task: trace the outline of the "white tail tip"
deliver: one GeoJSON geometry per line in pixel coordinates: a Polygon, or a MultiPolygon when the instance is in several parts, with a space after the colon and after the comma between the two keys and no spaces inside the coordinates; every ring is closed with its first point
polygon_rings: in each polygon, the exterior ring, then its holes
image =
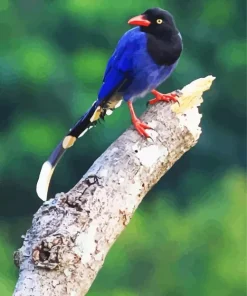
{"type": "Polygon", "coordinates": [[[51,178],[53,173],[54,169],[50,163],[51,162],[46,161],[43,165],[41,169],[41,170],[37,184],[36,189],[37,194],[41,200],[46,201],[47,199],[47,195],[51,178]]]}

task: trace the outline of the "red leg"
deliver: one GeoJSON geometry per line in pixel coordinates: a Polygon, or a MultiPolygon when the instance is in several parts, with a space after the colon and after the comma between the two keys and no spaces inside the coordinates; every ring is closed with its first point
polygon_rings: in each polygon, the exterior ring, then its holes
{"type": "Polygon", "coordinates": [[[154,94],[155,98],[149,101],[149,104],[154,104],[161,101],[169,102],[171,101],[178,102],[179,104],[178,98],[180,94],[178,91],[172,92],[173,93],[163,94],[155,90],[152,90],[151,93],[154,94]]]}
{"type": "Polygon", "coordinates": [[[128,106],[129,108],[132,121],[133,124],[138,132],[141,136],[145,136],[147,138],[151,138],[145,130],[146,129],[152,129],[152,128],[148,126],[148,125],[144,123],[139,119],[137,117],[133,108],[132,102],[128,101],[128,106]]]}

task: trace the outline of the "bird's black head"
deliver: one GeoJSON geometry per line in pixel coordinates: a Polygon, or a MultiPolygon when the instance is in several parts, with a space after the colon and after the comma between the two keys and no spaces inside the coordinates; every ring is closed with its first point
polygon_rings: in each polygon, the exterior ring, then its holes
{"type": "Polygon", "coordinates": [[[144,13],[129,20],[128,23],[132,25],[139,25],[142,31],[156,36],[157,37],[163,37],[167,36],[167,37],[178,33],[179,32],[176,26],[173,16],[167,11],[160,8],[153,8],[146,10],[144,13]]]}

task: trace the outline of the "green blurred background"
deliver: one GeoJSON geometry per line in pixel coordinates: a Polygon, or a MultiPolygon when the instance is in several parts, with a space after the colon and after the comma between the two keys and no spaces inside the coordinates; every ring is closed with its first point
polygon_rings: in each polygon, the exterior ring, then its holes
{"type": "MultiPolygon", "coordinates": [[[[32,216],[42,204],[34,192],[41,165],[71,126],[87,109],[95,99],[101,83],[105,66],[120,36],[128,29],[127,20],[150,7],[159,6],[170,11],[174,16],[183,37],[184,51],[176,71],[159,90],[166,92],[179,88],[197,78],[211,74],[217,77],[211,90],[204,95],[205,102],[200,108],[203,115],[201,126],[203,130],[199,143],[178,161],[145,198],[130,224],[111,250],[104,265],[90,291],[88,296],[186,296],[190,295],[213,296],[245,296],[246,272],[246,189],[245,185],[246,83],[246,2],[242,0],[179,0],[175,1],[135,0],[115,1],[97,0],[23,0],[19,1],[1,0],[0,5],[0,232],[0,296],[12,295],[18,272],[12,261],[13,251],[22,245],[21,235],[30,227],[32,216]]],[[[127,107],[123,106],[103,124],[92,130],[64,157],[55,174],[49,196],[57,192],[66,191],[75,184],[95,160],[130,124],[127,107]]],[[[146,99],[136,103],[136,109],[139,114],[145,109],[146,99]]]]}

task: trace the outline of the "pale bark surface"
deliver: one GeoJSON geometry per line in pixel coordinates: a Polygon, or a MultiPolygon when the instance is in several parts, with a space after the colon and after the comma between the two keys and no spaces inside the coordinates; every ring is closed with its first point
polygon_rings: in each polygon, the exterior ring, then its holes
{"type": "Polygon", "coordinates": [[[182,89],[181,104],[173,104],[159,103],[149,108],[143,115],[141,119],[155,129],[149,132],[154,142],[143,140],[132,127],[125,132],[101,155],[74,188],[67,193],[57,194],[55,198],[44,203],[34,216],[31,227],[27,232],[22,246],[15,254],[15,262],[20,268],[20,272],[14,295],[18,296],[45,295],[63,296],[67,295],[76,296],[81,296],[86,294],[103,264],[105,258],[110,248],[120,234],[125,228],[143,198],[173,164],[187,151],[196,144],[201,133],[200,124],[201,116],[197,110],[202,101],[202,93],[210,88],[214,77],[208,77],[196,80],[182,89]]]}

